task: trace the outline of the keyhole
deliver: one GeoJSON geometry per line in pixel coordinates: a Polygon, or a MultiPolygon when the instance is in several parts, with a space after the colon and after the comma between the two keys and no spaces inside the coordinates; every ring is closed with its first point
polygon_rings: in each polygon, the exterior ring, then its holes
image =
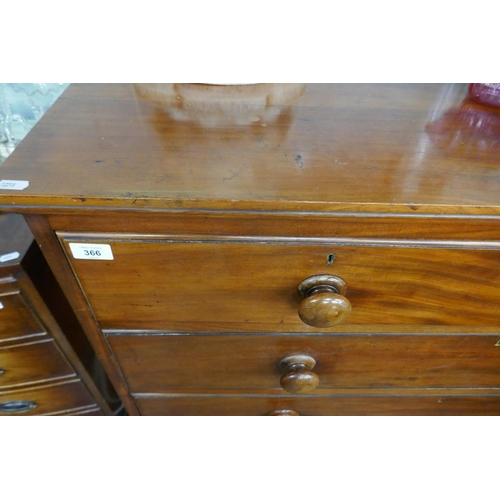
{"type": "Polygon", "coordinates": [[[327,265],[332,265],[333,261],[335,260],[336,256],[335,254],[329,254],[326,261],[327,265]]]}

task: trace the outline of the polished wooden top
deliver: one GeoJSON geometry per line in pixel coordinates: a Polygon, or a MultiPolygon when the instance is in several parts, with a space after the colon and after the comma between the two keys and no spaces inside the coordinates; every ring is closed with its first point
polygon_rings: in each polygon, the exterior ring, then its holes
{"type": "Polygon", "coordinates": [[[238,86],[219,86],[195,84],[92,84],[70,86],[0,169],[0,179],[29,180],[29,187],[22,191],[0,190],[0,208],[29,212],[49,205],[56,211],[66,207],[99,207],[175,209],[218,209],[450,214],[500,214],[500,112],[473,103],[466,98],[466,84],[265,84],[238,86]]]}

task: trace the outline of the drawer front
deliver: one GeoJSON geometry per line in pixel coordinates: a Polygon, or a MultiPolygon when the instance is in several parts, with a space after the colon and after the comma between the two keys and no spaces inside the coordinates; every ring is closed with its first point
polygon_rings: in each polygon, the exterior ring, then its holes
{"type": "Polygon", "coordinates": [[[500,249],[495,243],[480,249],[477,243],[452,244],[435,242],[431,244],[358,240],[298,241],[286,238],[250,240],[219,239],[181,240],[177,238],[127,236],[103,239],[60,234],[67,254],[98,321],[103,329],[156,329],[170,331],[239,331],[300,332],[319,331],[299,320],[298,309],[302,299],[297,287],[306,278],[319,274],[340,276],[348,285],[344,296],[352,303],[352,312],[342,325],[333,327],[333,331],[364,331],[367,325],[379,327],[380,331],[395,331],[402,326],[456,326],[497,327],[500,314],[500,249]],[[110,244],[114,260],[87,260],[73,257],[69,243],[110,244]]]}
{"type": "Polygon", "coordinates": [[[142,414],[149,416],[263,416],[271,414],[277,415],[314,416],[469,416],[500,416],[500,396],[428,396],[382,396],[330,397],[298,397],[272,398],[212,397],[146,398],[137,398],[136,402],[142,414]]]}
{"type": "Polygon", "coordinates": [[[490,336],[432,335],[311,335],[307,336],[283,335],[221,335],[109,335],[108,340],[132,393],[238,393],[242,394],[257,393],[284,394],[279,379],[295,367],[282,367],[279,362],[290,355],[304,355],[312,357],[317,364],[312,370],[319,379],[319,385],[310,393],[319,394],[345,389],[440,388],[500,388],[500,355],[499,338],[490,336]]]}
{"type": "Polygon", "coordinates": [[[64,383],[24,390],[0,391],[0,416],[16,416],[47,415],[64,411],[93,405],[95,402],[90,395],[83,384],[79,381],[73,381],[64,383]]]}
{"type": "Polygon", "coordinates": [[[44,329],[35,316],[34,316],[21,293],[12,293],[14,294],[0,295],[0,341],[27,336],[32,336],[37,334],[44,335],[44,329]]]}
{"type": "Polygon", "coordinates": [[[68,377],[76,375],[73,369],[61,352],[53,340],[47,340],[43,341],[6,347],[0,347],[0,389],[25,384],[31,384],[54,379],[68,377]]]}

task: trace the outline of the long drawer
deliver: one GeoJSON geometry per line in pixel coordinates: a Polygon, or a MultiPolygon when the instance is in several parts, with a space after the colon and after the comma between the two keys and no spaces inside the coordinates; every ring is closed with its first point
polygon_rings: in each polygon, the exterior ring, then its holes
{"type": "Polygon", "coordinates": [[[368,396],[318,397],[286,397],[282,398],[268,397],[188,397],[170,398],[166,397],[146,398],[137,398],[136,402],[143,415],[190,416],[263,416],[267,415],[282,416],[403,416],[424,416],[428,415],[441,416],[500,416],[500,396],[436,395],[421,395],[417,396],[368,396]]]}
{"type": "Polygon", "coordinates": [[[0,391],[0,416],[15,416],[46,415],[83,407],[94,406],[95,402],[83,384],[77,380],[29,389],[0,391]]]}
{"type": "Polygon", "coordinates": [[[155,329],[171,331],[225,331],[310,332],[319,330],[302,322],[297,313],[302,299],[297,286],[306,278],[324,273],[341,277],[348,286],[344,296],[352,303],[352,312],[342,325],[334,327],[333,331],[362,331],[368,327],[388,332],[388,327],[401,327],[434,326],[437,331],[444,326],[497,327],[500,314],[500,247],[497,243],[457,242],[419,242],[360,240],[318,240],[297,241],[291,238],[249,239],[245,242],[234,238],[184,237],[117,235],[113,237],[85,236],[62,233],[59,237],[96,318],[103,329],[155,329]],[[98,257],[88,244],[109,245],[109,249],[98,257]]]}
{"type": "Polygon", "coordinates": [[[336,389],[409,388],[500,388],[500,354],[499,337],[484,335],[309,335],[259,335],[253,334],[159,335],[109,334],[108,340],[132,393],[253,393],[284,394],[279,381],[288,369],[280,365],[280,361],[291,355],[308,355],[317,362],[312,371],[319,377],[319,383],[313,394],[324,394],[336,389]]]}
{"type": "Polygon", "coordinates": [[[53,379],[58,379],[71,376],[76,374],[73,369],[52,339],[14,345],[9,347],[0,345],[0,390],[6,388],[20,385],[37,383],[53,379]]]}

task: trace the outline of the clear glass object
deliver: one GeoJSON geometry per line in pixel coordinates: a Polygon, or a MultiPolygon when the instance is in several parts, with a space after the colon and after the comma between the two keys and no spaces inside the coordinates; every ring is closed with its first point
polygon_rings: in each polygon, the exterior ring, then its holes
{"type": "Polygon", "coordinates": [[[68,87],[69,83],[0,83],[0,164],[11,154],[32,128],[64,91],[68,87]]]}

